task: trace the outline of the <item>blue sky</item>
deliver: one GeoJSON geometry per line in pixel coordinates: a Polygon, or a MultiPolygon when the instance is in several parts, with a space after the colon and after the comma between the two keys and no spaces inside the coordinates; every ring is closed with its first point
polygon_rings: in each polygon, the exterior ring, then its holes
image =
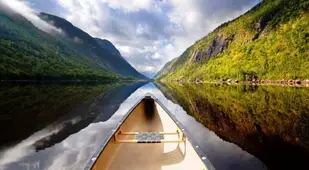
{"type": "Polygon", "coordinates": [[[224,22],[233,19],[253,7],[260,0],[9,0],[0,0],[10,4],[18,11],[31,21],[37,22],[37,18],[33,19],[34,17],[28,13],[44,12],[56,15],[66,19],[76,26],[84,30],[92,36],[110,40],[120,51],[124,58],[139,71],[147,75],[154,75],[167,62],[180,55],[191,45],[196,41],[206,35],[211,31],[224,22]]]}

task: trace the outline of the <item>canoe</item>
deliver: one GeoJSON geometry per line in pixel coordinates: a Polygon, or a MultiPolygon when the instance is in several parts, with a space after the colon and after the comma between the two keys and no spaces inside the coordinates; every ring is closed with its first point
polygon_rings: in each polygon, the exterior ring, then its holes
{"type": "Polygon", "coordinates": [[[84,170],[214,170],[214,168],[206,156],[195,143],[182,125],[164,106],[160,101],[150,94],[146,94],[133,106],[119,123],[118,125],[102,143],[99,149],[91,158],[84,170]]]}

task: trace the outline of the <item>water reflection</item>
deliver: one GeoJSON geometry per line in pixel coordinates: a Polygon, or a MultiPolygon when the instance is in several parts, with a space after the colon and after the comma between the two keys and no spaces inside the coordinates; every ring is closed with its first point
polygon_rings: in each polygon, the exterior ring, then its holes
{"type": "MultiPolygon", "coordinates": [[[[309,89],[296,87],[264,86],[234,86],[210,84],[197,85],[195,84],[182,84],[168,83],[166,84],[158,84],[159,89],[170,99],[179,104],[191,115],[209,129],[213,131],[224,140],[234,143],[257,157],[265,163],[269,169],[282,169],[286,168],[295,169],[309,169],[309,89]]],[[[223,162],[217,162],[216,158],[212,158],[212,154],[208,154],[216,168],[223,162]]],[[[240,167],[233,167],[236,169],[243,169],[240,167]]]]}
{"type": "MultiPolygon", "coordinates": [[[[39,151],[52,146],[60,142],[89,125],[90,123],[98,121],[106,121],[113,115],[123,101],[138,88],[146,84],[145,82],[131,84],[90,84],[78,85],[26,85],[8,86],[6,85],[1,87],[1,122],[1,129],[3,137],[1,142],[2,146],[0,153],[0,169],[8,166],[8,169],[42,169],[42,164],[45,158],[39,151]],[[29,159],[33,159],[35,163],[28,164],[22,159],[26,159],[31,155],[29,159]],[[36,132],[37,129],[43,129],[36,132]],[[33,134],[27,138],[32,132],[33,134]],[[19,162],[14,164],[13,162],[19,162]]],[[[48,152],[49,156],[52,152],[48,152]]]]}
{"type": "Polygon", "coordinates": [[[57,126],[62,125],[61,130],[49,136],[40,139],[40,140],[36,141],[34,145],[37,151],[53,145],[56,143],[60,142],[72,134],[77,132],[86,127],[91,123],[107,121],[116,111],[119,108],[120,104],[136,90],[140,87],[146,84],[145,82],[138,82],[140,83],[128,84],[122,84],[109,90],[105,93],[103,93],[96,97],[88,104],[80,105],[75,108],[70,112],[64,116],[60,118],[60,120],[52,124],[57,126]]]}
{"type": "Polygon", "coordinates": [[[95,85],[91,84],[81,85],[65,85],[61,84],[45,85],[5,85],[7,84],[0,86],[0,113],[1,117],[0,128],[1,134],[6,137],[0,139],[0,145],[12,144],[24,139],[35,132],[40,130],[68,113],[75,108],[81,106],[86,105],[92,102],[92,99],[118,84],[105,84],[95,85]]]}
{"type": "MultiPolygon", "coordinates": [[[[243,170],[252,170],[267,169],[265,163],[270,168],[280,168],[281,164],[288,165],[288,163],[281,162],[279,154],[275,148],[285,148],[280,154],[292,153],[301,155],[303,153],[290,151],[291,147],[283,144],[289,143],[301,147],[301,150],[306,151],[303,147],[308,146],[305,141],[308,129],[308,122],[305,118],[308,110],[305,103],[308,99],[299,96],[309,97],[305,89],[285,89],[277,95],[272,92],[277,90],[275,86],[270,91],[267,87],[231,86],[192,86],[171,84],[159,85],[160,90],[152,83],[145,85],[126,85],[115,88],[104,95],[99,92],[85,104],[78,104],[72,109],[48,124],[20,142],[10,147],[3,148],[0,152],[0,169],[45,169],[49,170],[74,169],[83,169],[89,159],[104,139],[118,123],[130,108],[143,96],[149,92],[156,96],[186,128],[197,143],[218,170],[238,169],[243,170]],[[285,110],[282,106],[286,105],[291,98],[298,106],[289,105],[292,114],[283,114],[285,110]],[[274,114],[275,106],[279,106],[280,113],[274,114]],[[293,134],[297,134],[298,142],[292,142],[294,138],[293,134]],[[276,133],[279,138],[268,138],[276,133]],[[268,145],[269,141],[280,146],[268,145]],[[268,103],[266,108],[260,101],[268,103]],[[295,125],[291,127],[291,120],[295,121],[295,125]],[[268,94],[268,97],[263,96],[264,92],[268,94]],[[285,136],[284,141],[281,136],[285,136]]],[[[298,158],[301,156],[293,155],[298,158]]],[[[62,93],[66,94],[64,89],[62,93]]],[[[296,164],[294,169],[298,168],[296,164]]]]}

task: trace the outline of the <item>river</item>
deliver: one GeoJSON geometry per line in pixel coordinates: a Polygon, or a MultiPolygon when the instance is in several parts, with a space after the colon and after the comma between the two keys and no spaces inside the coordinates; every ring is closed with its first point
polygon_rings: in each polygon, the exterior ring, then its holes
{"type": "Polygon", "coordinates": [[[82,84],[4,85],[0,85],[0,125],[2,137],[0,143],[0,169],[7,170],[40,170],[83,169],[89,159],[101,143],[138,99],[149,92],[158,98],[186,128],[217,170],[249,170],[290,168],[295,169],[308,169],[309,165],[309,100],[309,88],[272,86],[224,85],[206,84],[202,85],[192,84],[178,84],[174,83],[158,84],[140,82],[133,84],[82,84]]]}

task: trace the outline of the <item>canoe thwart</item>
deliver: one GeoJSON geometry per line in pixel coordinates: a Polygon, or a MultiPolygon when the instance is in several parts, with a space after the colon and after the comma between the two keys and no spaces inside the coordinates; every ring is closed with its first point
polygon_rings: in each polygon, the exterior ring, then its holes
{"type": "MultiPolygon", "coordinates": [[[[137,135],[141,133],[146,133],[144,132],[125,132],[119,131],[121,132],[117,135],[137,135]]],[[[179,133],[177,132],[155,132],[157,133],[165,135],[174,135],[179,133]]]]}
{"type": "Polygon", "coordinates": [[[162,139],[164,140],[154,141],[145,141],[147,140],[143,141],[139,141],[135,139],[133,140],[117,140],[116,143],[181,143],[186,141],[182,140],[166,140],[162,139]]]}

